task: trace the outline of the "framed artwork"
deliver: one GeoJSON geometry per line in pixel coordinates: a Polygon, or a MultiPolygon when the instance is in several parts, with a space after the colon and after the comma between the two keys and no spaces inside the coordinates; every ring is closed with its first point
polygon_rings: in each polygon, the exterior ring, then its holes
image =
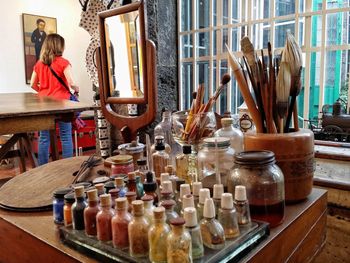
{"type": "Polygon", "coordinates": [[[49,17],[37,15],[27,14],[22,14],[23,24],[24,53],[25,57],[25,74],[26,84],[30,84],[30,81],[34,65],[39,58],[42,45],[47,35],[53,33],[57,33],[57,23],[56,18],[49,17]]]}

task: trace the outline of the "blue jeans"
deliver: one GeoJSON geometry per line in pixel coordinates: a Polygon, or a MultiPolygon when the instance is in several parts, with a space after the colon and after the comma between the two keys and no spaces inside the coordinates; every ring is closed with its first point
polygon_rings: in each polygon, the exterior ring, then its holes
{"type": "MultiPolygon", "coordinates": [[[[68,158],[73,156],[73,152],[72,131],[72,127],[71,122],[59,122],[58,121],[60,138],[62,146],[62,158],[68,158]]],[[[41,165],[48,163],[49,157],[50,138],[49,131],[47,130],[45,131],[40,131],[40,134],[38,150],[38,164],[41,165]]]]}

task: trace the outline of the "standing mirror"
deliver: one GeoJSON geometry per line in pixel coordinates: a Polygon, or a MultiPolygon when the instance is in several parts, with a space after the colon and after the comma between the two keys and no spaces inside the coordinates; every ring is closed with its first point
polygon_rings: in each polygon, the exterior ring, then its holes
{"type": "Polygon", "coordinates": [[[97,53],[97,57],[100,91],[101,107],[106,118],[109,122],[121,130],[125,141],[128,141],[135,138],[138,129],[147,125],[153,121],[156,115],[157,98],[156,89],[155,54],[155,48],[154,43],[145,37],[145,29],[144,2],[141,1],[99,13],[99,26],[101,46],[97,53]],[[112,104],[140,104],[148,106],[145,112],[139,116],[123,116],[113,111],[112,104]]]}

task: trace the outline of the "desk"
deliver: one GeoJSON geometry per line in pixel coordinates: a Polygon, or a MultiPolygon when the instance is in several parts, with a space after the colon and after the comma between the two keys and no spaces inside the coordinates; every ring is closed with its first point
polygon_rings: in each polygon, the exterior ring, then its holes
{"type": "MultiPolygon", "coordinates": [[[[287,206],[285,220],[283,224],[271,230],[270,236],[250,252],[241,262],[271,262],[275,263],[282,262],[310,262],[323,246],[325,241],[327,206],[327,192],[320,189],[313,189],[312,193],[306,201],[295,205],[287,206]]],[[[8,262],[6,263],[18,262],[98,262],[64,245],[59,241],[57,228],[53,222],[52,214],[48,212],[42,213],[17,213],[5,211],[0,209],[0,262],[8,262]]]]}
{"type": "MultiPolygon", "coordinates": [[[[47,97],[40,97],[36,94],[32,93],[9,93],[5,94],[0,94],[0,135],[11,134],[15,134],[0,148],[0,160],[4,158],[10,158],[11,156],[8,152],[18,140],[20,143],[20,147],[22,154],[25,149],[33,167],[36,166],[36,160],[32,151],[29,139],[26,133],[43,130],[50,130],[52,156],[54,161],[58,159],[58,151],[56,145],[55,123],[59,120],[63,120],[68,121],[73,119],[75,112],[93,109],[95,107],[90,104],[65,100],[58,100],[47,97]]],[[[22,161],[22,170],[26,171],[22,161]]]]}

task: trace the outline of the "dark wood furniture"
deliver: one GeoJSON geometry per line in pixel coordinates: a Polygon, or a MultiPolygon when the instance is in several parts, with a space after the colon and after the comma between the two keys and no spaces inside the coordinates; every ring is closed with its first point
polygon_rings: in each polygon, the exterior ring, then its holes
{"type": "MultiPolygon", "coordinates": [[[[276,263],[281,262],[310,262],[323,246],[325,241],[326,225],[327,203],[327,192],[320,189],[313,189],[312,193],[307,200],[298,204],[287,206],[285,220],[283,224],[271,230],[270,236],[249,253],[246,257],[242,259],[242,262],[272,262],[276,263]]],[[[59,262],[96,262],[96,261],[62,244],[59,239],[58,235],[57,226],[53,223],[52,212],[32,213],[19,213],[6,211],[0,209],[0,231],[1,235],[0,242],[0,262],[48,262],[52,261],[59,262]]]]}
{"type": "MultiPolygon", "coordinates": [[[[53,160],[58,160],[57,140],[55,132],[55,123],[59,120],[72,120],[75,112],[93,109],[94,106],[86,103],[69,101],[70,100],[58,100],[47,97],[40,97],[36,94],[32,93],[7,93],[5,94],[0,94],[0,135],[9,134],[14,134],[0,149],[0,159],[12,157],[17,154],[9,151],[18,142],[19,142],[22,154],[22,156],[25,149],[33,167],[37,166],[36,159],[32,150],[31,149],[31,144],[27,133],[42,130],[50,130],[52,156],[53,160]]],[[[22,171],[25,171],[25,165],[22,161],[22,171]]]]}

